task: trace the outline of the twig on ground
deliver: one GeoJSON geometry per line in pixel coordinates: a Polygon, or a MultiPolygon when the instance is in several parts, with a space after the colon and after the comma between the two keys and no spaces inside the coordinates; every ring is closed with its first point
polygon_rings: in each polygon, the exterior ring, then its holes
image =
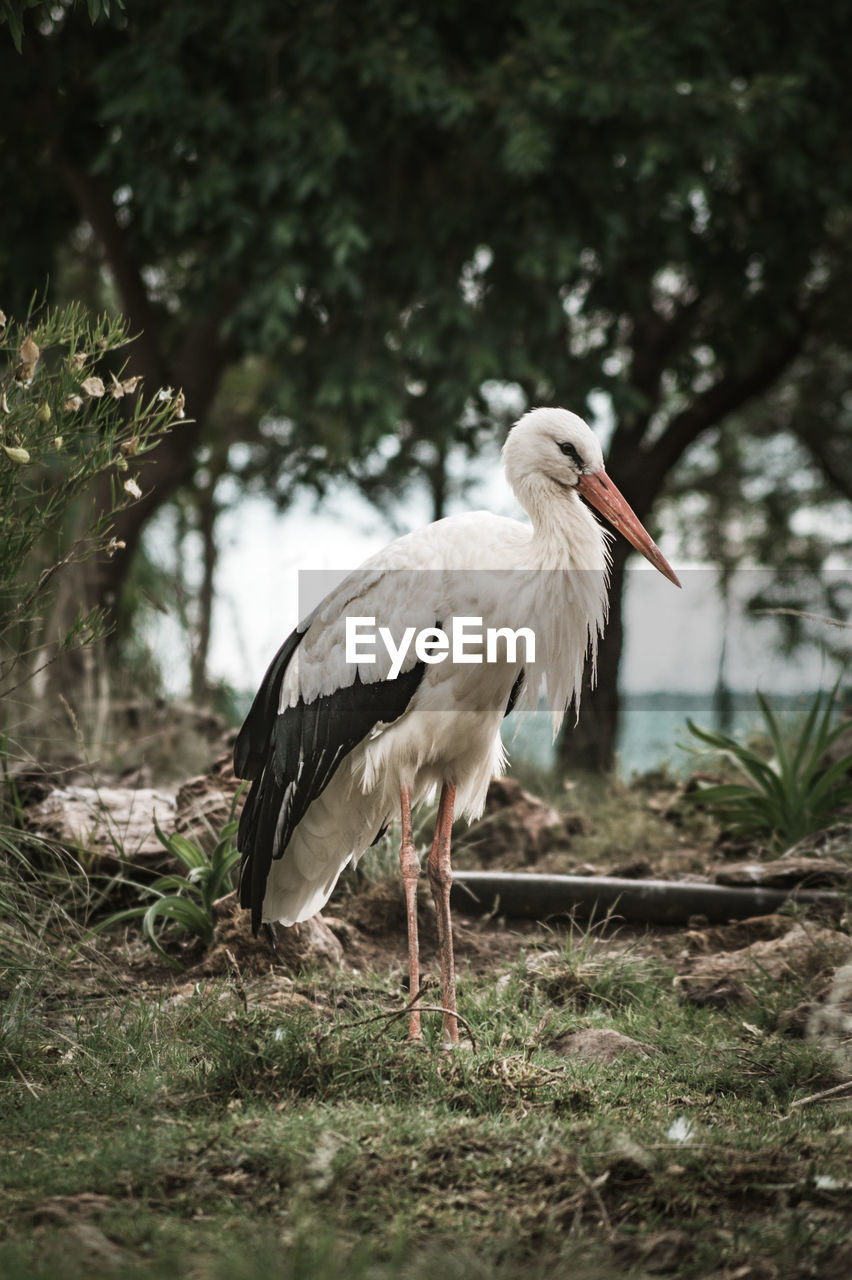
{"type": "Polygon", "coordinates": [[[34,1085],[28,1081],[21,1071],[17,1063],[12,1055],[8,1050],[3,1050],[12,1064],[13,1068],[26,1088],[34,1098],[38,1099],[39,1095],[34,1085]]]}
{"type": "MultiPolygon", "coordinates": [[[[470,1024],[463,1015],[441,1006],[437,1006],[418,1004],[420,1012],[433,1012],[455,1016],[458,1022],[461,1023],[470,1039],[474,1053],[477,1048],[475,1037],[470,1024]]],[[[387,1019],[387,1025],[384,1030],[394,1021],[404,1016],[414,1002],[413,1000],[406,1008],[381,1016],[387,1019]]]]}
{"type": "MultiPolygon", "coordinates": [[[[335,1032],[350,1029],[380,1021],[384,1021],[387,1025],[381,1029],[380,1033],[386,1030],[394,1022],[405,1016],[416,1005],[423,1012],[434,1012],[444,1014],[449,1014],[453,1012],[441,1006],[437,1006],[418,1004],[423,993],[432,984],[424,984],[413,998],[405,1005],[399,1009],[372,1015],[356,1021],[344,1024],[339,1024],[329,1030],[320,1040],[335,1032]]],[[[474,1051],[476,1051],[476,1040],[469,1022],[460,1014],[456,1012],[455,1015],[459,1023],[461,1023],[470,1039],[474,1051]]]]}
{"type": "Polygon", "coordinates": [[[812,1103],[820,1102],[827,1098],[840,1094],[846,1091],[852,1090],[852,1080],[847,1080],[838,1085],[800,1099],[794,1100],[791,1104],[790,1110],[803,1107],[812,1103]]]}
{"type": "Polygon", "coordinates": [[[599,1187],[609,1178],[609,1169],[593,1180],[588,1176],[578,1161],[577,1166],[577,1172],[580,1179],[594,1199],[599,1211],[605,1232],[610,1239],[614,1239],[614,1232],[611,1220],[600,1192],[599,1187]]]}
{"type": "Polygon", "coordinates": [[[245,1012],[248,1012],[248,997],[242,976],[236,959],[231,949],[225,947],[225,955],[231,968],[234,977],[236,988],[245,1012]]]}
{"type": "Polygon", "coordinates": [[[345,1024],[338,1024],[331,1028],[320,1037],[321,1040],[338,1031],[350,1029],[387,1019],[393,1020],[409,1012],[419,1000],[424,990],[428,989],[429,983],[423,985],[420,989],[402,1009],[376,1014],[345,1024]]]}

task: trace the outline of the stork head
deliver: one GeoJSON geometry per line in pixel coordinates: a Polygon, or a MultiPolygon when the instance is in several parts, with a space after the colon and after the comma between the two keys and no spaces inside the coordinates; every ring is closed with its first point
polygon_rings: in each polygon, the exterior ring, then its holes
{"type": "Polygon", "coordinates": [[[585,499],[653,565],[676,585],[680,584],[674,572],[629,505],[606,473],[601,446],[590,428],[579,416],[561,408],[538,408],[528,412],[515,424],[504,445],[503,458],[507,477],[519,501],[533,517],[546,506],[585,499]]]}

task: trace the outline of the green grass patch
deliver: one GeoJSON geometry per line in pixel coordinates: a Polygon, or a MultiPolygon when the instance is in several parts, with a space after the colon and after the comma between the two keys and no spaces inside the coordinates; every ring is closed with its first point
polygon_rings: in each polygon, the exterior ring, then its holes
{"type": "Polygon", "coordinates": [[[562,1273],[582,1276],[721,1273],[759,1258],[783,1276],[839,1276],[848,1232],[849,1131],[839,1106],[794,1107],[792,1103],[836,1082],[834,1063],[817,1045],[781,1035],[770,995],[747,1013],[684,1004],[669,967],[637,950],[617,955],[583,944],[562,946],[533,969],[521,959],[498,975],[460,974],[460,1004],[476,1033],[476,1049],[445,1056],[437,1051],[438,1019],[428,1019],[429,1049],[420,1052],[404,1044],[404,1022],[375,1016],[398,1008],[399,997],[379,975],[315,974],[297,985],[304,1002],[294,1014],[264,1005],[262,985],[248,983],[248,1002],[230,982],[207,982],[177,994],[43,1002],[37,1017],[6,1018],[0,1055],[0,1206],[0,1272],[6,1277],[146,1276],[239,1277],[543,1276],[562,1273]],[[559,1054],[559,1037],[586,1027],[610,1027],[647,1045],[651,1054],[589,1064],[559,1054]]]}

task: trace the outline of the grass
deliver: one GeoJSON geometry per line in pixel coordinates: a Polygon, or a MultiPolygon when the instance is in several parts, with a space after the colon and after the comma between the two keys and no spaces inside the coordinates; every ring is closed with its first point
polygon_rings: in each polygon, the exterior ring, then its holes
{"type": "MultiPolygon", "coordinates": [[[[785,1013],[810,996],[805,977],[775,983],[758,970],[748,982],[756,1001],[745,1009],[684,1002],[667,957],[678,940],[612,939],[602,927],[580,936],[556,931],[518,939],[517,957],[483,973],[460,966],[458,1002],[476,1035],[476,1050],[448,1056],[438,1053],[439,1018],[426,1017],[427,1053],[404,1045],[405,1021],[391,1019],[406,1000],[390,970],[322,969],[287,981],[252,977],[195,981],[167,971],[140,939],[88,941],[74,922],[73,894],[88,891],[45,847],[40,875],[26,875],[17,833],[8,833],[0,882],[0,1271],[3,1278],[185,1277],[191,1280],[350,1277],[354,1280],[540,1277],[711,1277],[723,1280],[843,1280],[852,1270],[848,1225],[850,1124],[846,1094],[799,1106],[840,1081],[837,1065],[820,1045],[788,1035],[785,1013]],[[560,1037],[584,1028],[612,1028],[650,1047],[651,1054],[589,1064],[559,1054],[560,1037]]],[[[671,848],[678,859],[700,840],[701,815],[689,815],[676,828],[648,808],[640,791],[586,780],[552,798],[591,816],[566,856],[603,862],[671,848]]],[[[387,842],[370,852],[358,874],[365,882],[397,873],[397,851],[387,842]]]]}
{"type": "MultiPolygon", "coordinates": [[[[399,995],[383,975],[316,972],[295,984],[300,1006],[290,1015],[266,1002],[263,980],[216,981],[114,997],[41,982],[42,1005],[5,1020],[0,1054],[0,1189],[0,1273],[9,1279],[90,1276],[294,1277],[493,1276],[720,1275],[763,1259],[765,1275],[841,1277],[848,1228],[848,1135],[840,1105],[791,1106],[837,1080],[832,1062],[818,1046],[776,1032],[777,985],[747,1014],[684,1004],[663,961],[636,949],[615,956],[588,942],[563,945],[538,972],[519,959],[501,977],[461,972],[460,1004],[476,1029],[478,1050],[449,1056],[405,1047],[403,1025],[374,1019],[377,1012],[399,1008],[399,995]],[[552,1047],[559,1035],[584,1026],[610,1026],[653,1047],[652,1058],[621,1058],[609,1067],[564,1059],[552,1047]]],[[[802,995],[795,982],[786,989],[792,1004],[802,995]]]]}

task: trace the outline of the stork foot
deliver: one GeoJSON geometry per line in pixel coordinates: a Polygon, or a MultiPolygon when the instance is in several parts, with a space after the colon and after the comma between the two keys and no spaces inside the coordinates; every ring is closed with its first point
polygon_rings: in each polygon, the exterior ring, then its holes
{"type": "Polygon", "coordinates": [[[466,1052],[473,1051],[474,1047],[472,1041],[466,1038],[454,1042],[445,1037],[440,1044],[440,1052],[449,1054],[458,1051],[466,1052]]]}

